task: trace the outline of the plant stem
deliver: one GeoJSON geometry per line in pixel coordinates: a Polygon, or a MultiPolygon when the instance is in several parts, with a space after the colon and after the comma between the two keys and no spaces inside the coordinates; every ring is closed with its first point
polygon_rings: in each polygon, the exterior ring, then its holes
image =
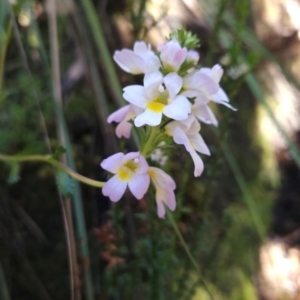
{"type": "MultiPolygon", "coordinates": [[[[10,19],[8,22],[6,31],[2,46],[0,50],[0,92],[2,89],[3,80],[4,74],[4,66],[6,54],[9,42],[11,37],[12,27],[12,22],[10,19]]],[[[2,102],[2,98],[0,94],[0,103],[2,102]]]]}
{"type": "Polygon", "coordinates": [[[155,140],[156,140],[159,133],[160,127],[158,126],[154,126],[156,127],[151,127],[150,135],[149,136],[145,143],[141,147],[140,153],[146,158],[150,156],[152,152],[156,145],[155,144],[155,140]]]}
{"type": "Polygon", "coordinates": [[[191,253],[188,246],[185,241],[181,233],[180,232],[178,227],[173,217],[172,212],[171,214],[169,210],[167,210],[167,215],[173,227],[175,232],[179,239],[188,257],[194,266],[197,271],[200,278],[203,283],[206,290],[212,300],[214,299],[212,294],[205,279],[202,274],[200,269],[195,259],[191,253]]]}
{"type": "Polygon", "coordinates": [[[98,48],[99,54],[102,58],[102,62],[105,67],[104,69],[107,74],[110,89],[115,98],[117,103],[121,106],[123,105],[123,100],[121,94],[121,88],[111,57],[108,47],[105,40],[104,34],[97,15],[96,10],[93,6],[92,1],[88,0],[81,0],[81,2],[85,12],[87,21],[89,25],[98,48]]]}
{"type": "Polygon", "coordinates": [[[9,292],[5,278],[5,277],[1,262],[0,263],[0,298],[3,300],[11,300],[9,292]]]}
{"type": "Polygon", "coordinates": [[[88,178],[79,174],[67,166],[61,163],[50,156],[48,155],[41,155],[19,156],[14,156],[4,155],[0,154],[0,161],[9,162],[45,162],[50,164],[61,170],[65,171],[65,172],[78,181],[83,183],[97,188],[102,188],[105,183],[88,178]]]}

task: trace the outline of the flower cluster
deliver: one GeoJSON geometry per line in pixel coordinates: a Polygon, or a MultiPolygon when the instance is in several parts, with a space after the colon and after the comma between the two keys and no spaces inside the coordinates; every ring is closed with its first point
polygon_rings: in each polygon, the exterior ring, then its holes
{"type": "Polygon", "coordinates": [[[139,151],[126,154],[120,153],[115,154],[104,160],[101,164],[102,168],[114,174],[103,187],[103,194],[113,201],[119,201],[128,186],[133,195],[138,199],[142,198],[147,191],[151,180],[156,190],[156,196],[158,216],[163,218],[165,214],[165,205],[172,211],[176,206],[174,191],[176,187],[174,180],[161,169],[149,166],[146,159],[154,156],[153,153],[170,148],[166,141],[173,140],[176,145],[183,145],[190,154],[194,163],[194,176],[200,176],[204,168],[203,162],[198,153],[210,155],[210,151],[199,132],[201,128],[199,121],[217,126],[218,122],[208,104],[212,101],[226,106],[234,110],[230,104],[227,95],[219,85],[223,72],[222,68],[218,65],[208,68],[200,68],[198,64],[199,54],[193,48],[197,47],[199,42],[195,36],[183,30],[179,30],[175,33],[171,34],[168,40],[157,48],[157,52],[152,51],[150,46],[141,41],[135,43],[133,50],[124,49],[114,53],[114,61],[126,72],[133,74],[144,74],[143,85],[131,85],[124,88],[123,97],[129,104],[112,113],[108,118],[108,123],[117,122],[116,134],[119,138],[124,137],[129,139],[133,125],[137,131],[141,145],[139,151]]]}

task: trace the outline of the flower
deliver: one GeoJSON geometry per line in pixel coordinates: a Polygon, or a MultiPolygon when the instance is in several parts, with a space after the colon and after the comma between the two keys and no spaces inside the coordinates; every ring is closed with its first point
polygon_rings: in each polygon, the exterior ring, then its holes
{"type": "Polygon", "coordinates": [[[123,135],[125,138],[129,138],[131,133],[132,125],[129,121],[129,120],[133,120],[138,114],[142,112],[142,109],[132,104],[125,106],[114,112],[108,117],[107,122],[110,123],[114,121],[115,122],[119,123],[117,127],[116,128],[116,134],[118,138],[121,138],[123,135]]]}
{"type": "Polygon", "coordinates": [[[177,120],[184,120],[188,118],[188,115],[191,111],[191,106],[187,98],[182,95],[177,95],[182,86],[182,78],[175,73],[171,73],[164,77],[160,72],[155,72],[150,74],[146,74],[144,78],[144,86],[136,85],[125,87],[123,96],[125,100],[139,107],[144,109],[144,112],[137,116],[134,122],[135,126],[139,127],[145,125],[156,126],[160,124],[162,119],[163,114],[172,119],[177,120]]]}
{"type": "Polygon", "coordinates": [[[175,143],[184,145],[186,149],[190,154],[194,162],[195,167],[194,170],[194,176],[200,176],[203,171],[204,167],[202,159],[199,156],[196,151],[206,155],[210,155],[210,151],[199,132],[200,128],[200,125],[193,115],[190,115],[188,119],[184,121],[178,122],[180,121],[174,121],[167,124],[165,128],[167,133],[172,136],[175,143]]]}
{"type": "Polygon", "coordinates": [[[158,71],[161,66],[159,59],[151,49],[150,45],[148,45],[144,42],[140,41],[135,42],[133,52],[132,50],[124,49],[120,51],[116,51],[113,57],[116,63],[125,71],[129,73],[136,74],[145,74],[153,72],[158,71]]]}
{"type": "Polygon", "coordinates": [[[176,187],[176,185],[174,181],[170,176],[160,169],[158,168],[153,167],[149,167],[149,171],[148,172],[155,187],[156,191],[157,213],[159,218],[164,218],[165,214],[165,209],[164,204],[172,211],[174,211],[176,207],[176,203],[174,191],[176,187]]]}
{"type": "Polygon", "coordinates": [[[209,124],[213,124],[214,126],[218,126],[218,122],[214,114],[210,108],[206,103],[202,103],[199,101],[195,101],[195,102],[192,106],[192,113],[196,118],[204,123],[209,124]]]}
{"type": "Polygon", "coordinates": [[[101,166],[104,169],[114,174],[116,174],[105,183],[102,189],[103,195],[108,196],[110,200],[115,202],[120,200],[124,193],[128,184],[128,186],[132,193],[137,199],[141,199],[144,195],[148,189],[150,182],[150,178],[148,172],[149,167],[145,158],[138,152],[133,152],[126,154],[126,155],[120,152],[113,155],[102,161],[101,166]]]}
{"type": "Polygon", "coordinates": [[[162,63],[165,70],[169,73],[178,71],[183,63],[187,57],[188,52],[186,48],[182,48],[177,40],[173,39],[159,46],[158,49],[160,53],[160,59],[162,63]]]}
{"type": "Polygon", "coordinates": [[[208,68],[201,68],[199,72],[203,72],[202,73],[207,75],[218,85],[218,89],[216,93],[210,95],[209,99],[216,103],[221,104],[222,104],[235,111],[237,110],[229,104],[229,100],[228,97],[224,91],[219,85],[219,83],[223,74],[223,70],[221,66],[219,64],[215,64],[212,69],[208,68]]]}

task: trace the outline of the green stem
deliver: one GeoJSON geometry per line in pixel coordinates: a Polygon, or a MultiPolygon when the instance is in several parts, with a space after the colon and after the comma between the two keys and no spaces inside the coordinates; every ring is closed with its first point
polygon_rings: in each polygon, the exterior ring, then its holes
{"type": "Polygon", "coordinates": [[[159,134],[160,128],[159,126],[154,126],[156,127],[151,127],[151,129],[150,134],[145,143],[141,147],[140,153],[146,158],[150,156],[153,151],[155,147],[156,146],[155,141],[157,138],[159,134]]]}
{"type": "Polygon", "coordinates": [[[102,59],[102,62],[105,67],[104,69],[107,74],[108,78],[108,82],[110,82],[111,91],[118,103],[121,107],[123,104],[123,100],[121,94],[122,89],[121,88],[112,60],[104,35],[97,13],[97,11],[90,0],[81,0],[81,2],[85,12],[87,21],[89,25],[96,43],[100,55],[102,59]]]}
{"type": "Polygon", "coordinates": [[[191,253],[188,246],[185,241],[181,233],[180,232],[178,227],[173,217],[172,212],[171,214],[169,210],[167,210],[167,215],[173,227],[175,232],[179,239],[188,257],[197,271],[201,280],[203,283],[205,288],[209,295],[212,300],[214,299],[212,294],[205,279],[202,274],[200,269],[195,259],[191,253]]]}
{"type": "MultiPolygon", "coordinates": [[[[9,19],[6,31],[5,38],[3,39],[3,43],[2,48],[0,51],[0,92],[2,89],[3,80],[4,74],[4,67],[5,59],[9,42],[11,37],[12,27],[12,23],[9,19]]],[[[2,102],[1,99],[2,99],[0,94],[0,103],[2,102]]]]}
{"type": "Polygon", "coordinates": [[[10,296],[6,281],[4,272],[2,266],[1,261],[0,264],[0,295],[0,299],[5,300],[9,300],[11,299],[10,296]]]}
{"type": "Polygon", "coordinates": [[[65,171],[68,174],[73,178],[83,183],[97,188],[102,188],[105,183],[88,178],[79,174],[70,168],[51,157],[52,156],[46,155],[41,155],[19,156],[14,156],[4,155],[0,154],[0,161],[11,162],[45,162],[50,164],[54,166],[58,169],[65,171]]]}

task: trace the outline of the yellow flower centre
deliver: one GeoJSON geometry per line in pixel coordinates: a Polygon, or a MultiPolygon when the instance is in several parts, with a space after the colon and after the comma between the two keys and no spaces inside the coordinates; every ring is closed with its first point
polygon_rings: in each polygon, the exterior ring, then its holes
{"type": "Polygon", "coordinates": [[[147,109],[148,109],[154,112],[159,113],[163,111],[165,105],[161,103],[153,101],[153,102],[148,103],[147,105],[147,109]]]}
{"type": "Polygon", "coordinates": [[[135,171],[137,167],[137,163],[133,160],[130,160],[123,165],[133,172],[135,172],[135,171]]]}
{"type": "Polygon", "coordinates": [[[175,71],[173,67],[170,65],[166,64],[165,66],[164,64],[164,68],[167,73],[171,73],[175,71]]]}
{"type": "Polygon", "coordinates": [[[123,168],[119,170],[117,174],[119,178],[123,181],[129,181],[131,179],[131,175],[129,170],[127,168],[123,168]]]}
{"type": "Polygon", "coordinates": [[[166,104],[167,106],[168,102],[168,96],[169,96],[167,91],[164,91],[160,93],[159,92],[159,96],[153,100],[154,101],[148,103],[146,108],[154,112],[158,113],[162,112],[166,104]]]}
{"type": "Polygon", "coordinates": [[[138,165],[136,164],[138,163],[133,160],[130,160],[124,164],[122,168],[121,167],[117,174],[119,178],[123,181],[127,181],[126,182],[130,181],[131,178],[133,174],[136,170],[138,165]]]}

